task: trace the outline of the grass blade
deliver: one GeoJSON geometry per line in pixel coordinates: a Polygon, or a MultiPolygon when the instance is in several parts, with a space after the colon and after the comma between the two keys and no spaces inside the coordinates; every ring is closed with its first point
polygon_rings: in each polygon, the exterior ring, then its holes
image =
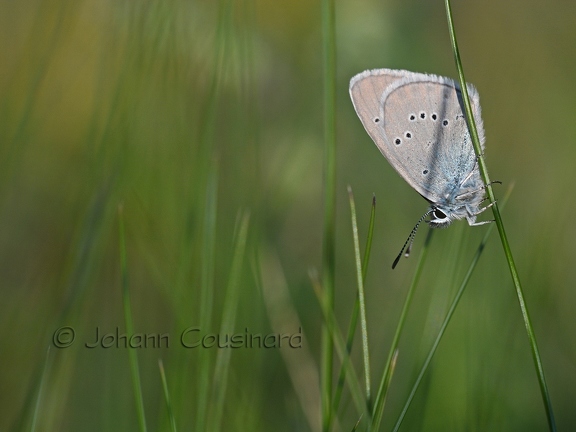
{"type": "Polygon", "coordinates": [[[371,208],[371,213],[369,223],[367,239],[364,254],[364,258],[362,264],[362,273],[364,282],[366,279],[368,264],[370,256],[371,248],[373,237],[375,216],[376,202],[376,198],[377,197],[373,196],[371,208]]]}
{"type": "MultiPolygon", "coordinates": [[[[376,200],[374,195],[373,197],[367,239],[364,254],[364,258],[362,261],[362,276],[364,282],[366,279],[367,269],[370,256],[374,227],[376,200]]],[[[360,303],[358,293],[354,304],[349,326],[346,341],[346,349],[349,356],[352,349],[357,322],[360,310],[360,303]]],[[[333,408],[336,412],[338,409],[340,400],[344,384],[346,370],[342,367],[341,367],[335,392],[333,408]]]]}
{"type": "Polygon", "coordinates": [[[165,399],[167,408],[168,415],[172,432],[177,432],[176,423],[173,414],[172,406],[169,393],[168,388],[165,372],[162,360],[160,358],[158,362],[160,372],[163,389],[165,399]]]}
{"type": "MultiPolygon", "coordinates": [[[[222,314],[222,322],[219,334],[232,334],[237,312],[237,307],[240,295],[240,282],[247,240],[249,220],[250,216],[248,210],[241,215],[236,237],[235,242],[235,246],[231,269],[226,292],[222,314]]],[[[211,424],[207,430],[221,430],[221,426],[224,408],[225,398],[227,387],[228,370],[230,365],[231,349],[220,349],[217,354],[213,382],[213,400],[211,418],[211,424]]]]}
{"type": "MultiPolygon", "coordinates": [[[[121,205],[118,210],[119,218],[120,261],[121,267],[121,281],[126,334],[130,335],[134,334],[129,292],[128,286],[127,255],[126,251],[125,234],[123,215],[123,209],[121,205]]],[[[146,432],[147,428],[146,423],[141,383],[139,371],[139,366],[136,349],[128,349],[133,388],[137,413],[139,428],[141,432],[146,432]]]]}
{"type": "MultiPolygon", "coordinates": [[[[395,432],[399,429],[410,405],[429,365],[435,353],[437,348],[459,302],[461,297],[482,254],[491,233],[495,225],[491,224],[485,234],[470,264],[467,272],[460,286],[460,287],[451,304],[444,320],[441,325],[436,338],[427,356],[414,384],[393,430],[395,432]]],[[[502,208],[505,205],[512,191],[511,186],[503,200],[502,208]]]]}
{"type": "Polygon", "coordinates": [[[379,430],[380,425],[382,418],[385,400],[392,374],[393,368],[394,360],[398,354],[397,352],[400,335],[402,331],[410,304],[416,287],[422,272],[433,233],[434,229],[429,229],[427,236],[419,257],[416,270],[407,294],[390,349],[387,361],[385,365],[379,389],[375,401],[373,419],[371,429],[373,431],[379,430]]]}
{"type": "Polygon", "coordinates": [[[48,346],[44,363],[37,392],[36,398],[30,431],[32,432],[36,431],[36,426],[38,422],[38,415],[40,410],[40,406],[42,401],[42,397],[44,393],[44,389],[48,373],[50,366],[50,346],[48,346]]]}
{"type": "MultiPolygon", "coordinates": [[[[202,256],[200,302],[200,329],[210,328],[212,318],[214,289],[215,249],[218,183],[217,163],[215,161],[209,174],[208,179],[202,236],[202,256]]],[[[209,388],[211,357],[209,350],[200,350],[198,354],[197,400],[196,413],[196,430],[201,431],[205,430],[207,407],[209,396],[209,388]]]]}
{"type": "MultiPolygon", "coordinates": [[[[269,321],[275,334],[294,334],[294,329],[298,329],[304,338],[303,326],[290,293],[284,271],[279,258],[274,252],[263,246],[254,256],[252,263],[254,278],[258,292],[262,293],[269,321]]],[[[303,343],[296,349],[279,349],[298,401],[308,424],[308,431],[313,432],[321,432],[321,405],[318,364],[311,351],[309,344],[303,343]]]]}
{"type": "MultiPolygon", "coordinates": [[[[324,292],[330,310],[334,300],[335,248],[335,230],[336,172],[335,162],[336,144],[336,51],[335,28],[335,0],[322,0],[322,7],[324,95],[324,147],[325,151],[324,172],[325,179],[324,200],[323,263],[322,267],[324,292]]],[[[322,334],[322,364],[321,387],[322,413],[322,427],[325,432],[329,431],[332,421],[332,414],[331,410],[332,394],[333,344],[329,330],[324,326],[322,334]]]]}
{"type": "Polygon", "coordinates": [[[356,272],[358,288],[358,299],[360,310],[360,316],[363,354],[366,396],[367,403],[369,412],[371,409],[370,361],[368,344],[367,325],[364,288],[363,281],[363,268],[360,255],[360,250],[358,237],[358,233],[355,204],[352,190],[350,186],[348,186],[348,190],[351,212],[351,217],[356,267],[356,272]]]}
{"type": "Polygon", "coordinates": [[[312,274],[311,277],[314,290],[320,304],[325,324],[325,328],[327,329],[332,340],[337,354],[345,371],[345,376],[354,402],[360,415],[366,413],[366,402],[361,388],[360,381],[357,376],[355,371],[351,364],[351,360],[341,333],[339,331],[336,319],[334,315],[333,310],[328,304],[324,290],[316,275],[312,274]]]}
{"type": "Polygon", "coordinates": [[[534,331],[532,326],[519,277],[500,213],[492,188],[480,144],[476,127],[472,113],[456,37],[453,21],[450,0],[445,0],[445,4],[451,41],[460,83],[464,104],[466,117],[483,181],[487,185],[486,190],[491,203],[495,203],[492,207],[494,217],[517,296],[526,329],[538,379],[541,393],[546,413],[549,429],[556,432],[556,428],[553,410],[534,331]]]}

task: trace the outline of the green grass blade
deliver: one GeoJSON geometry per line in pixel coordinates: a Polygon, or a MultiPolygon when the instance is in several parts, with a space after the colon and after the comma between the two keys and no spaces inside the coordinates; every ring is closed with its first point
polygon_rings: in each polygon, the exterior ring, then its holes
{"type": "Polygon", "coordinates": [[[400,335],[402,331],[410,304],[416,287],[420,278],[424,265],[433,233],[433,229],[429,229],[427,236],[419,257],[416,270],[407,294],[400,316],[384,369],[378,392],[375,401],[373,419],[371,429],[373,431],[379,430],[380,425],[382,418],[386,396],[393,370],[394,358],[398,355],[397,351],[400,335]]]}
{"type": "Polygon", "coordinates": [[[48,346],[44,363],[39,381],[39,384],[36,396],[36,400],[30,429],[31,432],[35,432],[38,421],[38,417],[42,400],[42,397],[44,393],[44,389],[49,369],[50,369],[50,346],[48,346]]]}
{"type": "MultiPolygon", "coordinates": [[[[125,234],[122,205],[118,209],[119,219],[120,260],[121,270],[121,280],[123,304],[126,332],[126,334],[130,335],[134,334],[129,292],[128,286],[129,286],[127,266],[127,258],[125,238],[125,234]]],[[[139,371],[139,366],[136,349],[128,349],[133,389],[135,400],[139,429],[142,432],[146,432],[147,428],[146,423],[141,383],[139,371]]]]}
{"type": "MultiPolygon", "coordinates": [[[[202,236],[202,257],[200,299],[200,329],[210,328],[212,319],[214,288],[215,250],[217,206],[217,194],[218,182],[217,163],[214,162],[208,179],[202,236]]],[[[211,351],[205,349],[198,352],[197,400],[196,413],[196,430],[201,431],[205,430],[207,407],[209,396],[211,357],[211,351]]]]}
{"type": "MultiPolygon", "coordinates": [[[[376,202],[375,195],[372,201],[368,232],[364,254],[364,258],[362,261],[362,276],[364,282],[366,279],[367,271],[373,237],[375,214],[376,202]]],[[[357,293],[351,317],[346,340],[346,349],[349,356],[352,349],[357,322],[360,310],[360,303],[358,293],[357,293]]],[[[341,367],[335,391],[333,407],[334,411],[338,410],[342,392],[344,387],[345,377],[345,369],[341,367]]]]}
{"type": "Polygon", "coordinates": [[[45,381],[51,367],[51,360],[49,356],[50,352],[50,347],[49,345],[43,363],[38,363],[32,379],[31,380],[31,384],[27,392],[18,417],[12,425],[10,425],[9,430],[14,431],[23,431],[27,430],[34,431],[36,427],[38,414],[45,381]],[[30,421],[30,417],[32,417],[30,429],[26,427],[30,421]]]}
{"type": "Polygon", "coordinates": [[[172,432],[177,432],[176,424],[175,419],[173,413],[167,381],[164,368],[163,363],[161,359],[159,359],[158,363],[163,389],[164,396],[166,404],[167,409],[167,413],[169,418],[171,429],[172,432]]]}
{"type": "Polygon", "coordinates": [[[370,383],[371,379],[370,372],[370,361],[368,341],[364,286],[363,281],[363,268],[360,255],[360,249],[358,235],[358,230],[356,216],[356,211],[353,193],[351,187],[348,185],[348,190],[350,205],[355,257],[357,282],[358,286],[358,297],[360,309],[360,316],[363,354],[366,397],[369,412],[371,409],[371,387],[370,383]]]}
{"type": "Polygon", "coordinates": [[[357,431],[359,426],[362,419],[362,415],[357,421],[352,430],[352,432],[353,432],[357,431]]]}
{"type": "Polygon", "coordinates": [[[376,198],[377,197],[373,196],[371,208],[371,213],[369,223],[367,239],[364,254],[364,258],[362,264],[362,273],[363,279],[365,282],[367,273],[368,265],[370,257],[371,248],[373,237],[375,216],[376,202],[376,198]]]}
{"type": "Polygon", "coordinates": [[[476,126],[474,120],[468,95],[465,78],[458,48],[451,8],[449,0],[445,0],[447,18],[452,46],[465,108],[465,112],[474,148],[477,155],[479,167],[483,180],[487,187],[487,193],[491,203],[495,221],[516,292],[528,337],[542,397],[550,430],[555,432],[556,428],[553,410],[534,331],[532,326],[519,277],[500,213],[492,188],[481,148],[476,126]]]}
{"type": "MultiPolygon", "coordinates": [[[[267,315],[273,332],[277,334],[293,334],[294,329],[298,329],[305,339],[303,325],[295,308],[296,304],[290,294],[288,283],[285,277],[285,273],[279,258],[275,252],[262,245],[255,252],[251,260],[256,290],[262,294],[267,315]]],[[[302,344],[296,349],[280,349],[279,353],[283,360],[294,391],[308,425],[309,432],[321,432],[321,415],[320,380],[320,373],[317,362],[312,353],[309,344],[302,344]]]]}
{"type": "Polygon", "coordinates": [[[312,283],[322,311],[326,329],[327,329],[332,340],[337,354],[344,370],[346,379],[351,395],[359,414],[368,414],[366,410],[366,402],[361,388],[360,381],[351,363],[351,360],[343,337],[339,330],[337,322],[332,309],[329,305],[324,290],[319,280],[315,275],[311,275],[312,283]]]}
{"type": "MultiPolygon", "coordinates": [[[[221,326],[219,334],[232,334],[234,331],[234,324],[236,320],[237,308],[240,296],[240,282],[242,275],[243,262],[245,253],[250,215],[247,210],[239,218],[239,224],[236,236],[234,252],[230,274],[227,286],[223,309],[221,326]]],[[[232,349],[220,349],[217,353],[213,383],[213,400],[210,424],[207,430],[221,430],[222,419],[227,388],[228,373],[232,349]]]]}
{"type": "MultiPolygon", "coordinates": [[[[444,320],[440,327],[438,334],[426,358],[408,397],[393,430],[394,432],[398,431],[417,390],[432,359],[455,310],[477,264],[483,252],[490,235],[495,225],[491,224],[485,234],[470,264],[466,274],[451,304],[444,320]]],[[[511,186],[503,200],[502,207],[504,207],[510,196],[513,188],[511,186]]]]}
{"type": "MultiPolygon", "coordinates": [[[[322,276],[326,299],[330,306],[334,301],[335,243],[336,163],[335,159],[336,147],[336,55],[335,20],[335,0],[322,0],[323,53],[324,93],[324,149],[325,153],[324,168],[325,183],[324,196],[324,210],[323,255],[322,276]]],[[[325,326],[322,333],[321,399],[322,403],[322,427],[325,432],[329,431],[332,421],[332,414],[331,410],[332,394],[333,343],[328,330],[325,326]]]]}

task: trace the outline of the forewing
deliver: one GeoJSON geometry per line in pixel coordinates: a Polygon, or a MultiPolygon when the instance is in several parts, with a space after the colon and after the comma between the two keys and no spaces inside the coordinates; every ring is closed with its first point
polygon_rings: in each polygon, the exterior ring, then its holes
{"type": "MultiPolygon", "coordinates": [[[[475,168],[476,158],[465,118],[460,92],[457,85],[450,79],[431,75],[413,74],[388,86],[381,98],[378,127],[382,136],[383,152],[403,178],[426,199],[433,203],[438,202],[460,187],[467,176],[475,168]]],[[[484,136],[478,94],[472,86],[468,86],[478,130],[483,146],[484,136]]]]}
{"type": "Polygon", "coordinates": [[[365,71],[353,77],[350,82],[349,92],[356,112],[366,130],[381,152],[395,169],[396,165],[395,155],[389,151],[390,146],[385,140],[384,132],[382,128],[383,123],[380,117],[382,97],[388,88],[394,83],[402,80],[413,73],[407,71],[387,69],[374,69],[365,71]]]}

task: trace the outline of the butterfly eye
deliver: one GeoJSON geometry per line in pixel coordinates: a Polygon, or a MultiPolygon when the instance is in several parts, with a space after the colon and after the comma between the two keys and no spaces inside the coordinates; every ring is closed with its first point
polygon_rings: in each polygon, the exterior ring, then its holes
{"type": "Polygon", "coordinates": [[[433,214],[436,219],[445,219],[447,217],[445,213],[438,209],[434,210],[433,214]]]}

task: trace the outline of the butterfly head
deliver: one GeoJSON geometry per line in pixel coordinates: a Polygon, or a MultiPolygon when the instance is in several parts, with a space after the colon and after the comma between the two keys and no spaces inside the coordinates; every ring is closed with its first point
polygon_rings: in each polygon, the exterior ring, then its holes
{"type": "Polygon", "coordinates": [[[427,223],[433,228],[443,228],[447,227],[452,223],[455,218],[452,217],[452,212],[446,209],[442,209],[438,207],[433,207],[430,212],[431,218],[427,223]]]}

